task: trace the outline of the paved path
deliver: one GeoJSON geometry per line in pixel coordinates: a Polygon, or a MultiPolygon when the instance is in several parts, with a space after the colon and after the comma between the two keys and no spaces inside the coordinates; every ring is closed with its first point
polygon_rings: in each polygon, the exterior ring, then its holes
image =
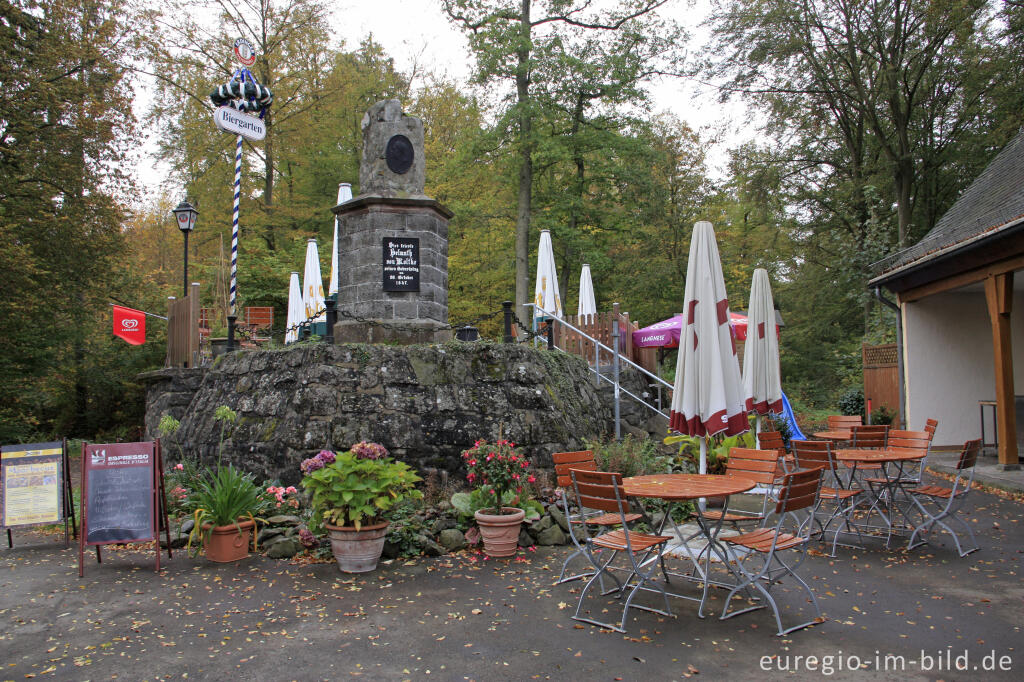
{"type": "MultiPolygon", "coordinates": [[[[961,560],[947,543],[911,553],[886,551],[879,540],[865,550],[840,549],[839,559],[811,555],[802,572],[815,586],[827,621],[781,639],[775,636],[772,617],[763,610],[726,621],[697,619],[693,602],[673,602],[677,618],[663,618],[637,610],[626,636],[578,624],[570,619],[581,584],[552,585],[568,548],[522,552],[513,560],[488,560],[475,553],[389,564],[366,576],[343,576],[333,564],[297,565],[256,557],[236,565],[216,565],[176,553],[162,576],[152,572],[152,555],[135,549],[106,552],[101,566],[89,557],[84,580],[77,577],[76,552],[48,538],[15,532],[15,549],[0,548],[0,679],[121,680],[165,679],[266,680],[368,679],[515,680],[673,680],[688,677],[747,679],[795,677],[779,667],[818,675],[827,661],[835,679],[1020,679],[1024,664],[1024,582],[1020,579],[1024,534],[1021,502],[982,493],[974,497],[975,526],[984,549],[961,560]],[[945,667],[947,652],[952,662],[967,654],[970,673],[937,669],[940,654],[945,667]],[[981,672],[983,664],[1004,656],[1014,670],[1000,673],[981,672]],[[867,668],[849,671],[854,656],[867,668]]],[[[781,593],[786,622],[805,616],[808,607],[793,590],[781,593]]],[[[611,599],[594,599],[594,612],[617,606],[611,599]]],[[[721,607],[720,592],[711,605],[721,607]]]]}

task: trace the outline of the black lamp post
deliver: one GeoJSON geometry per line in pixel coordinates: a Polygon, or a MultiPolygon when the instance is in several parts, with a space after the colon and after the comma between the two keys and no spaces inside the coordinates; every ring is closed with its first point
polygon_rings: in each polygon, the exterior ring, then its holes
{"type": "Polygon", "coordinates": [[[184,238],[184,256],[183,279],[183,296],[188,296],[188,240],[190,232],[194,229],[199,213],[187,200],[182,202],[171,212],[175,213],[178,228],[182,231],[184,238]]]}

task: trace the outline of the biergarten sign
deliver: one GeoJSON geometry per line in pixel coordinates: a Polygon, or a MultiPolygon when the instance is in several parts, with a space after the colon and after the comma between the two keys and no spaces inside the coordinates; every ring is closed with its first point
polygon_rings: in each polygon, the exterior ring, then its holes
{"type": "Polygon", "coordinates": [[[256,116],[239,111],[229,106],[219,106],[214,113],[214,119],[216,127],[223,132],[239,135],[251,141],[259,141],[264,139],[266,135],[266,127],[265,122],[256,116]]]}
{"type": "Polygon", "coordinates": [[[419,238],[406,238],[384,237],[383,241],[383,291],[396,292],[416,292],[420,290],[420,261],[419,238]]]}

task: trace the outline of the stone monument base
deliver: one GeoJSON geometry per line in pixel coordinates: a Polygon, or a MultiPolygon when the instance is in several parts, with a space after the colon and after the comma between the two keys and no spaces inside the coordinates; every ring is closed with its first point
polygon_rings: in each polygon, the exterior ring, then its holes
{"type": "Polygon", "coordinates": [[[452,339],[452,330],[434,321],[418,319],[414,320],[404,319],[390,319],[386,320],[374,320],[367,322],[348,320],[339,321],[334,328],[335,343],[395,343],[402,345],[443,343],[452,339]]]}

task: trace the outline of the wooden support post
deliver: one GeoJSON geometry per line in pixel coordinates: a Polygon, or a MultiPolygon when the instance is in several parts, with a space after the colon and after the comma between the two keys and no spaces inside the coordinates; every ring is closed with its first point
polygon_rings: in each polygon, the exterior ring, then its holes
{"type": "Polygon", "coordinates": [[[996,402],[999,466],[1005,470],[1015,470],[1020,468],[1017,445],[1012,341],[1010,319],[1013,291],[1013,271],[989,276],[985,281],[986,300],[992,328],[996,402]]]}

